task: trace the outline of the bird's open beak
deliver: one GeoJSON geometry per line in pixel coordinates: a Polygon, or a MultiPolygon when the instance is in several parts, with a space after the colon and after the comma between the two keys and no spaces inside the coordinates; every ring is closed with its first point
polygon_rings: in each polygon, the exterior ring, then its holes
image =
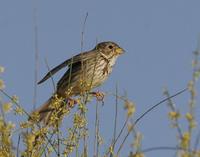
{"type": "Polygon", "coordinates": [[[124,49],[119,47],[119,48],[116,49],[116,54],[120,55],[124,53],[126,51],[124,49]]]}

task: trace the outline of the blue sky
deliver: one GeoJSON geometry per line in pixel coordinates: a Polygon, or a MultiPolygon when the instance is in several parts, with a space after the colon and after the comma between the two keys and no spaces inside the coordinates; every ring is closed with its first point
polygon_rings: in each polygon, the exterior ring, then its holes
{"type": "MultiPolygon", "coordinates": [[[[54,67],[63,61],[80,52],[81,48],[80,44],[82,27],[86,13],[88,12],[88,17],[85,29],[83,50],[89,50],[95,46],[96,40],[101,41],[113,40],[126,50],[126,54],[119,58],[111,76],[99,90],[106,92],[114,92],[117,83],[121,94],[127,92],[128,98],[136,103],[136,118],[148,108],[163,98],[162,91],[163,87],[167,86],[172,94],[183,89],[191,78],[192,68],[191,69],[192,53],[197,48],[200,29],[200,22],[199,18],[200,12],[200,1],[196,0],[187,1],[187,0],[125,0],[103,0],[99,1],[93,0],[80,0],[68,1],[62,0],[56,1],[52,0],[34,1],[21,0],[15,1],[6,1],[0,0],[0,65],[4,66],[6,70],[3,76],[6,84],[6,91],[11,94],[15,94],[19,96],[20,102],[26,110],[31,111],[33,102],[34,72],[34,18],[33,9],[35,5],[37,9],[38,35],[39,53],[39,80],[47,71],[44,59],[47,58],[50,67],[54,67]]],[[[144,135],[143,148],[155,146],[175,146],[176,132],[171,127],[167,115],[168,109],[164,104],[143,119],[137,127],[144,135]]],[[[108,145],[111,140],[112,134],[112,126],[114,114],[114,99],[107,98],[105,106],[101,109],[102,117],[102,135],[107,141],[102,150],[108,145]]],[[[37,107],[46,101],[53,91],[51,80],[37,87],[37,107]]],[[[185,93],[175,98],[182,110],[186,109],[189,94],[185,93]]],[[[158,151],[149,153],[146,156],[171,156],[175,153],[171,151],[158,151]]],[[[123,103],[119,104],[120,111],[119,126],[121,126],[126,114],[123,110],[123,103]]],[[[89,119],[94,119],[95,106],[90,104],[88,115],[89,119]]],[[[131,136],[124,151],[123,149],[123,156],[125,156],[130,149],[130,143],[133,138],[131,136]]],[[[55,77],[55,81],[59,79],[64,71],[60,71],[55,77]]],[[[16,120],[15,115],[11,120],[16,120]]]]}

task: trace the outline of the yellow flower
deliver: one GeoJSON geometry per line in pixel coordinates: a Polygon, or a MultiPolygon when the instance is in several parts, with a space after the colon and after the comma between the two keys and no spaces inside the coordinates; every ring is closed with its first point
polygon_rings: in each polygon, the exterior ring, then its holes
{"type": "Polygon", "coordinates": [[[6,149],[4,150],[11,148],[12,143],[11,140],[12,130],[14,129],[15,125],[12,123],[10,122],[6,123],[1,117],[0,122],[0,133],[4,136],[1,136],[1,146],[4,145],[2,146],[6,149]]]}
{"type": "Polygon", "coordinates": [[[55,150],[51,147],[53,146],[49,146],[47,147],[48,155],[49,155],[55,150]]]}
{"type": "Polygon", "coordinates": [[[185,116],[188,121],[192,121],[193,119],[193,115],[190,114],[192,113],[186,113],[186,115],[185,116]]]}
{"type": "Polygon", "coordinates": [[[18,103],[19,102],[19,98],[15,95],[12,96],[12,100],[14,103],[18,103]]]}
{"type": "Polygon", "coordinates": [[[9,157],[14,155],[10,155],[12,154],[8,151],[4,149],[0,149],[0,157],[9,157]]]}
{"type": "Polygon", "coordinates": [[[8,102],[10,103],[4,103],[3,106],[3,111],[6,112],[6,113],[11,111],[12,109],[12,103],[8,102]]]}
{"type": "Polygon", "coordinates": [[[0,80],[0,88],[1,90],[5,88],[5,85],[3,80],[0,80]]]}
{"type": "Polygon", "coordinates": [[[197,124],[196,121],[192,120],[189,124],[189,127],[192,128],[196,128],[197,124]]]}
{"type": "Polygon", "coordinates": [[[80,97],[76,99],[77,104],[81,104],[81,98],[80,97]]]}
{"type": "Polygon", "coordinates": [[[86,124],[86,119],[82,116],[78,114],[74,114],[74,125],[79,128],[83,128],[86,124]]]}
{"type": "Polygon", "coordinates": [[[3,73],[5,71],[4,67],[0,66],[0,73],[3,73]]]}
{"type": "Polygon", "coordinates": [[[137,152],[137,153],[132,155],[131,157],[144,157],[144,154],[139,152],[137,152]]]}
{"type": "Polygon", "coordinates": [[[180,118],[180,113],[178,112],[172,111],[168,113],[168,115],[171,120],[175,120],[179,118],[180,118]]]}
{"type": "Polygon", "coordinates": [[[47,134],[48,130],[48,128],[46,127],[44,127],[40,129],[35,131],[34,134],[38,136],[43,136],[43,135],[47,134]]]}
{"type": "Polygon", "coordinates": [[[109,148],[109,152],[113,155],[114,154],[113,147],[114,146],[110,146],[109,148]]]}
{"type": "Polygon", "coordinates": [[[127,127],[128,131],[129,132],[133,130],[134,125],[132,123],[128,123],[127,127]]]}
{"type": "Polygon", "coordinates": [[[22,115],[24,114],[24,112],[23,108],[19,107],[18,106],[15,110],[15,114],[22,115]]]}
{"type": "Polygon", "coordinates": [[[33,112],[30,117],[31,119],[30,120],[34,122],[38,122],[40,118],[39,112],[33,112]]]}
{"type": "Polygon", "coordinates": [[[190,134],[187,132],[185,132],[182,137],[181,142],[180,144],[183,149],[187,149],[189,145],[190,139],[190,134]]]}
{"type": "Polygon", "coordinates": [[[135,135],[134,142],[133,143],[133,147],[137,149],[135,150],[139,150],[141,146],[141,142],[143,137],[141,133],[139,132],[138,131],[135,135]]]}
{"type": "Polygon", "coordinates": [[[68,97],[71,95],[72,91],[73,88],[71,87],[69,87],[65,93],[65,96],[68,97]]]}
{"type": "Polygon", "coordinates": [[[3,117],[0,117],[0,132],[3,132],[4,130],[4,121],[3,117]]]}
{"type": "Polygon", "coordinates": [[[194,118],[192,114],[190,113],[186,113],[186,115],[185,116],[189,123],[190,128],[195,128],[196,127],[196,123],[194,118]]]}
{"type": "Polygon", "coordinates": [[[191,81],[189,81],[188,86],[189,91],[192,91],[190,90],[194,89],[194,83],[191,79],[191,81]]]}
{"type": "Polygon", "coordinates": [[[86,105],[80,102],[78,105],[78,109],[82,112],[80,113],[86,113],[87,112],[87,108],[86,105]]]}
{"type": "Polygon", "coordinates": [[[194,81],[190,81],[188,84],[188,89],[193,97],[197,96],[196,95],[196,93],[194,81]]]}
{"type": "Polygon", "coordinates": [[[65,103],[64,102],[64,99],[62,97],[58,97],[58,95],[54,95],[54,97],[53,98],[50,106],[52,109],[56,109],[56,110],[60,109],[61,104],[65,103]]]}
{"type": "Polygon", "coordinates": [[[31,151],[33,148],[33,144],[35,140],[35,135],[33,134],[28,134],[26,135],[25,136],[25,142],[27,146],[28,151],[31,151]]]}
{"type": "Polygon", "coordinates": [[[192,154],[191,154],[187,152],[183,152],[181,155],[181,157],[193,157],[192,154]]]}
{"type": "Polygon", "coordinates": [[[194,154],[194,157],[196,154],[196,157],[200,157],[200,150],[198,150],[192,154],[194,154]]]}
{"type": "Polygon", "coordinates": [[[124,107],[127,111],[127,115],[128,117],[132,116],[135,112],[136,111],[135,106],[136,105],[132,102],[127,100],[125,100],[124,107]]]}
{"type": "Polygon", "coordinates": [[[7,129],[10,130],[14,129],[16,125],[10,121],[7,123],[7,129]]]}
{"type": "Polygon", "coordinates": [[[197,71],[193,73],[193,75],[195,79],[195,81],[199,81],[198,80],[200,76],[200,71],[197,71]]]}
{"type": "Polygon", "coordinates": [[[74,146],[72,145],[68,145],[65,149],[63,153],[64,157],[68,157],[70,153],[72,153],[74,149],[74,146]]]}
{"type": "Polygon", "coordinates": [[[30,122],[22,122],[21,121],[20,126],[23,130],[23,128],[28,128],[32,126],[30,122]]]}
{"type": "Polygon", "coordinates": [[[99,134],[97,138],[98,140],[98,144],[101,145],[104,143],[104,140],[99,134]]]}
{"type": "Polygon", "coordinates": [[[59,118],[60,118],[62,117],[58,117],[58,112],[53,112],[52,115],[51,115],[48,123],[50,124],[48,125],[52,125],[56,127],[58,124],[59,118]]]}

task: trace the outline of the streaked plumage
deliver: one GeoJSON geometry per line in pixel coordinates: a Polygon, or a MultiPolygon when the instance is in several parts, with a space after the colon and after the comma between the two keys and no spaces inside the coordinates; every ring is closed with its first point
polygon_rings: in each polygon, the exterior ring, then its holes
{"type": "MultiPolygon", "coordinates": [[[[67,97],[78,95],[82,92],[89,91],[94,88],[101,85],[108,77],[111,72],[114,65],[117,59],[124,51],[123,49],[119,47],[116,43],[108,41],[109,42],[102,42],[96,45],[96,47],[92,50],[81,53],[65,61],[59,65],[48,72],[42,80],[37,83],[40,84],[48,79],[58,71],[63,68],[67,66],[68,66],[68,69],[62,77],[57,84],[56,93],[58,97],[69,98],[67,97]]],[[[47,116],[51,115],[47,112],[51,103],[51,97],[45,104],[36,110],[40,115],[40,120],[46,119],[45,121],[47,120],[47,116]]]]}

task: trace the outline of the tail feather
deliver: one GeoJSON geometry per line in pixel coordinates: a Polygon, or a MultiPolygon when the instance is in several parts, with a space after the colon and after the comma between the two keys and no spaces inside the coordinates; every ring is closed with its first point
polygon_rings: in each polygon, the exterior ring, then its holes
{"type": "Polygon", "coordinates": [[[50,118],[51,114],[53,111],[52,107],[51,109],[50,107],[53,97],[52,97],[48,99],[43,105],[32,112],[31,115],[36,112],[39,113],[39,121],[41,121],[45,124],[47,124],[50,118]]]}
{"type": "MultiPolygon", "coordinates": [[[[48,99],[42,106],[38,108],[30,114],[32,115],[37,112],[39,115],[39,120],[41,123],[42,121],[44,125],[53,124],[56,119],[56,121],[58,120],[62,120],[63,116],[66,112],[67,111],[63,108],[71,108],[74,106],[68,106],[67,103],[68,105],[68,100],[72,100],[70,99],[69,98],[65,100],[61,99],[60,101],[58,100],[57,102],[57,97],[55,97],[54,95],[48,99]],[[51,116],[56,118],[53,118],[51,121],[51,116]]],[[[31,118],[28,119],[31,120],[31,118]]],[[[59,97],[58,98],[59,100],[59,97]]]]}

